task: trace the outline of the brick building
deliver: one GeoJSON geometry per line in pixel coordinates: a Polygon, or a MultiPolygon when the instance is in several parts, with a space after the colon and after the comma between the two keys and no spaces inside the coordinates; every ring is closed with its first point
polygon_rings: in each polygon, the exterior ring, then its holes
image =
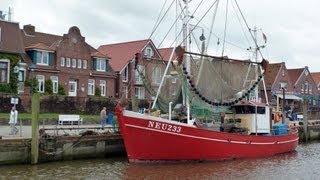
{"type": "Polygon", "coordinates": [[[104,55],[85,42],[85,37],[82,36],[78,27],[71,27],[67,33],[62,36],[55,35],[38,32],[35,31],[35,27],[31,25],[25,25],[21,31],[21,35],[23,40],[23,47],[26,49],[22,56],[28,67],[29,78],[35,77],[38,80],[37,89],[39,93],[44,93],[46,89],[45,85],[47,80],[52,80],[52,90],[53,94],[57,94],[60,86],[64,88],[65,94],[69,96],[85,97],[89,95],[95,95],[97,87],[100,90],[101,96],[111,97],[115,96],[115,85],[116,75],[109,63],[110,58],[104,55]]]}

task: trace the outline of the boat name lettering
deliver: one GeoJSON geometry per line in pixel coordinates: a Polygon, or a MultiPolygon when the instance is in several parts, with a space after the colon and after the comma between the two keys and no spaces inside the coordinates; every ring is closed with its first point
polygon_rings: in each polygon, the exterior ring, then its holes
{"type": "Polygon", "coordinates": [[[180,127],[182,126],[178,126],[170,124],[158,122],[149,121],[148,127],[161,130],[172,132],[180,133],[182,128],[180,127]]]}

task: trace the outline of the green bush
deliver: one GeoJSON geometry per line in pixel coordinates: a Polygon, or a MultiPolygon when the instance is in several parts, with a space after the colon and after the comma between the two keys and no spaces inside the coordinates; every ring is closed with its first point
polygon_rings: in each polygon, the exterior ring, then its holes
{"type": "Polygon", "coordinates": [[[51,95],[53,95],[53,84],[51,79],[49,79],[45,81],[45,93],[51,95]]]}
{"type": "Polygon", "coordinates": [[[95,96],[97,97],[101,97],[101,91],[99,87],[96,87],[95,90],[95,96]]]}
{"type": "Polygon", "coordinates": [[[63,86],[64,85],[59,84],[58,87],[58,95],[66,95],[65,90],[63,86]]]}

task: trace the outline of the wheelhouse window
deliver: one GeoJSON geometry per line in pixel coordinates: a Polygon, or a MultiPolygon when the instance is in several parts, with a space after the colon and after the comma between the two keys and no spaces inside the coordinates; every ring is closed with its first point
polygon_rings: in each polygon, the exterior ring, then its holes
{"type": "Polygon", "coordinates": [[[56,76],[51,76],[50,78],[52,82],[53,92],[55,94],[59,93],[58,92],[58,77],[56,76]]]}
{"type": "MultiPolygon", "coordinates": [[[[235,106],[234,109],[236,114],[255,114],[256,109],[255,106],[235,106]]],[[[264,114],[266,113],[265,108],[266,107],[257,107],[257,114],[264,114]]]]}
{"type": "Polygon", "coordinates": [[[49,53],[44,51],[37,51],[37,57],[36,55],[37,64],[44,65],[49,65],[49,53]]]}
{"type": "Polygon", "coordinates": [[[128,82],[128,66],[126,66],[122,73],[122,81],[124,82],[128,82]]]}
{"type": "Polygon", "coordinates": [[[0,83],[9,83],[9,75],[8,71],[9,73],[8,67],[9,69],[9,62],[6,60],[0,60],[0,83]]]}
{"type": "Polygon", "coordinates": [[[101,96],[106,96],[106,81],[104,80],[100,80],[100,86],[101,96]]]}
{"type": "Polygon", "coordinates": [[[60,59],[60,66],[63,67],[65,66],[65,59],[66,58],[62,57],[60,59]]]}
{"type": "Polygon", "coordinates": [[[94,95],[95,89],[95,81],[93,79],[89,79],[88,82],[88,95],[94,95]]]}
{"type": "Polygon", "coordinates": [[[36,77],[38,81],[38,92],[44,93],[45,85],[45,77],[42,75],[37,75],[36,77]]]}

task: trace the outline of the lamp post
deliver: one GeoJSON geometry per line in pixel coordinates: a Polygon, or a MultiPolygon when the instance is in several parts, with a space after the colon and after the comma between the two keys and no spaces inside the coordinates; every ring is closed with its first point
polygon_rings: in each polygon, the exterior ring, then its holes
{"type": "Polygon", "coordinates": [[[31,87],[30,90],[32,96],[33,94],[33,82],[34,74],[35,64],[32,63],[29,67],[29,69],[31,72],[31,87]]]}

